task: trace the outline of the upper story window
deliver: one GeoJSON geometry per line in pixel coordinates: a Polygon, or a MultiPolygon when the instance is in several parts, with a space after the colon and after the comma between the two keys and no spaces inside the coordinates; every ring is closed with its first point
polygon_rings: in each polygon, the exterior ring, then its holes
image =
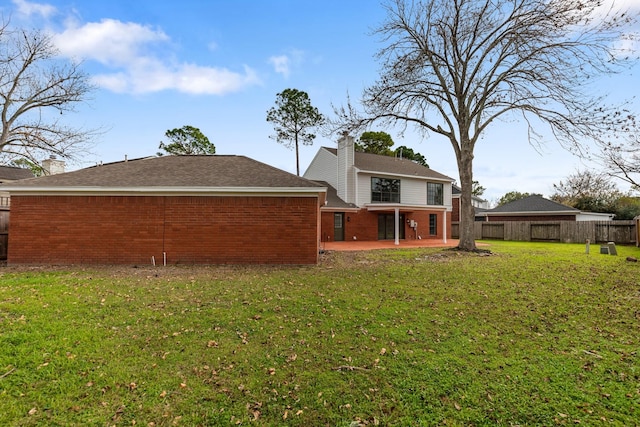
{"type": "Polygon", "coordinates": [[[390,179],[373,177],[371,181],[371,202],[383,202],[400,203],[400,179],[390,179]]]}
{"type": "Polygon", "coordinates": [[[444,185],[441,183],[427,183],[427,205],[444,205],[444,185]]]}

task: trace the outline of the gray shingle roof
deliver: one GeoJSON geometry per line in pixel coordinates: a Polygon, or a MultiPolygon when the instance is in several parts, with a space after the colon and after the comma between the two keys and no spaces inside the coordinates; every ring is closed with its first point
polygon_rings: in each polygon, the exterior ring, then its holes
{"type": "Polygon", "coordinates": [[[241,187],[248,188],[320,188],[324,186],[306,179],[243,156],[227,155],[220,155],[204,156],[172,156],[152,157],[99,165],[75,171],[14,182],[4,185],[21,190],[27,190],[31,188],[58,188],[62,189],[72,187],[125,188],[199,188],[241,187]]]}
{"type": "Polygon", "coordinates": [[[553,213],[566,213],[577,214],[581,212],[577,209],[546,199],[539,195],[533,195],[508,203],[485,212],[485,214],[502,213],[553,213]]]}
{"type": "Polygon", "coordinates": [[[327,188],[326,200],[327,202],[325,207],[329,208],[340,209],[356,209],[358,208],[355,204],[346,202],[340,198],[337,194],[337,190],[328,183],[324,181],[313,181],[327,188]]]}
{"type": "MultiPolygon", "coordinates": [[[[442,180],[453,181],[453,179],[449,177],[408,159],[403,159],[395,157],[366,153],[355,151],[354,156],[354,166],[363,171],[377,172],[381,172],[394,175],[405,175],[442,180]]],[[[337,149],[332,148],[322,147],[330,152],[337,156],[337,149]]]]}
{"type": "Polygon", "coordinates": [[[31,170],[23,168],[7,166],[0,165],[0,182],[22,180],[22,179],[33,178],[34,176],[31,170]]]}

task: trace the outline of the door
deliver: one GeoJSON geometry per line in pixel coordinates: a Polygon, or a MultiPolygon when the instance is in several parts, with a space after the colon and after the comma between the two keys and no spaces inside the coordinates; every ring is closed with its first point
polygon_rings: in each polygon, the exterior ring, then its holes
{"type": "Polygon", "coordinates": [[[334,213],[334,241],[344,241],[344,213],[334,213]]]}
{"type": "MultiPolygon", "coordinates": [[[[395,214],[378,214],[378,240],[395,240],[395,227],[394,222],[395,214]]],[[[405,239],[404,220],[404,214],[399,214],[399,239],[405,239]]]]}

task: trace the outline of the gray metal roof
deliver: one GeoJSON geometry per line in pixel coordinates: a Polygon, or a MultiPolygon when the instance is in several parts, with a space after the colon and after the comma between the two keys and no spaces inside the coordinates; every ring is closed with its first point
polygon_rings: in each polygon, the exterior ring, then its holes
{"type": "Polygon", "coordinates": [[[566,213],[577,214],[581,212],[577,209],[546,199],[539,195],[533,195],[499,206],[484,213],[488,215],[495,214],[522,213],[566,213]]]}
{"type": "Polygon", "coordinates": [[[0,165],[0,182],[21,180],[34,177],[33,173],[31,170],[23,168],[15,167],[0,165]]]}
{"type": "MultiPolygon", "coordinates": [[[[412,176],[450,181],[454,181],[453,179],[445,175],[419,164],[409,159],[361,152],[355,150],[354,157],[354,166],[363,171],[386,173],[386,174],[412,176]]],[[[337,156],[337,149],[324,147],[323,148],[337,156]]]]}
{"type": "Polygon", "coordinates": [[[265,188],[273,189],[282,188],[317,188],[321,191],[323,186],[314,182],[244,156],[229,155],[171,156],[152,157],[105,164],[56,175],[51,175],[8,183],[0,187],[9,187],[15,191],[25,191],[38,188],[54,188],[63,190],[67,188],[178,188],[265,188]]]}

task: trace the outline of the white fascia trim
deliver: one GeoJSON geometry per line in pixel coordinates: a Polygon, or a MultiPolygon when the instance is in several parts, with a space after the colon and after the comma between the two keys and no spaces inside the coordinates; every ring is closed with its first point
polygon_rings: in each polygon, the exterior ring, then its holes
{"type": "Polygon", "coordinates": [[[357,169],[358,173],[368,174],[376,176],[382,176],[406,178],[410,178],[423,180],[428,181],[436,181],[446,183],[451,183],[456,181],[453,179],[449,179],[432,177],[428,177],[417,175],[395,174],[387,172],[377,171],[373,171],[357,169]]]}
{"type": "Polygon", "coordinates": [[[320,211],[325,212],[357,212],[361,210],[360,208],[348,208],[328,207],[321,207],[320,211]]]}
{"type": "Polygon", "coordinates": [[[156,196],[161,195],[187,196],[194,195],[200,196],[221,195],[227,196],[238,195],[283,196],[301,196],[312,197],[327,191],[325,187],[201,187],[64,187],[34,187],[30,188],[18,187],[4,187],[2,191],[7,191],[12,195],[18,196],[23,195],[152,195],[156,196]]]}
{"type": "Polygon", "coordinates": [[[401,210],[424,210],[441,211],[446,212],[451,210],[449,207],[440,205],[436,206],[422,205],[414,205],[392,204],[382,204],[376,203],[374,204],[365,204],[363,207],[369,211],[373,211],[388,210],[397,208],[401,210]]]}

